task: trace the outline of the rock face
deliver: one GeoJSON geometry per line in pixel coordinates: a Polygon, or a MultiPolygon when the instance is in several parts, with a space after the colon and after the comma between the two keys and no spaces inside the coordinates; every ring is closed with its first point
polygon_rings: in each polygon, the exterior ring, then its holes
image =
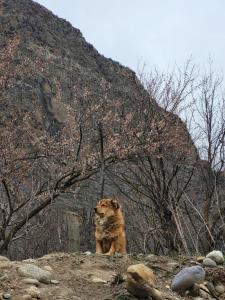
{"type": "MultiPolygon", "coordinates": [[[[96,104],[102,104],[102,97],[109,99],[103,103],[109,107],[119,105],[125,115],[133,109],[137,110],[140,99],[145,99],[152,108],[159,114],[163,112],[149,96],[137,79],[134,72],[118,63],[106,58],[98,53],[90,44],[86,42],[79,30],[73,27],[66,21],[58,18],[42,6],[30,0],[1,0],[0,41],[2,63],[9,67],[0,69],[1,91],[4,95],[1,103],[4,108],[0,113],[2,125],[8,125],[7,120],[17,113],[18,123],[26,119],[33,131],[33,139],[39,139],[46,134],[55,138],[67,133],[70,129],[67,122],[71,122],[75,112],[82,110],[84,105],[89,106],[96,104]],[[29,120],[25,118],[28,112],[32,113],[29,120]],[[11,48],[10,55],[4,54],[11,48]]],[[[173,120],[171,124],[171,135],[178,126],[180,131],[178,142],[188,144],[191,149],[190,154],[196,155],[196,150],[184,125],[178,118],[171,114],[169,119],[173,120]]]]}

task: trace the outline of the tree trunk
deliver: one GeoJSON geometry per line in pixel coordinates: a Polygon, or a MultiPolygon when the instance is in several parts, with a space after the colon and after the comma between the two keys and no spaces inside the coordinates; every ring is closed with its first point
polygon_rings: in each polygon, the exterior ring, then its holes
{"type": "Polygon", "coordinates": [[[64,219],[66,223],[67,227],[67,251],[70,252],[79,252],[80,250],[80,216],[76,213],[68,211],[65,211],[64,214],[64,219]]]}

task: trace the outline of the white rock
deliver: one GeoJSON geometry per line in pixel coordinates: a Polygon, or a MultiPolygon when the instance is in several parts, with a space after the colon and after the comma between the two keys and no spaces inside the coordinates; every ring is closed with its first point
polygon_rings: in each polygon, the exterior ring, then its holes
{"type": "Polygon", "coordinates": [[[92,254],[90,251],[86,251],[86,252],[83,253],[88,256],[92,254]]]}
{"type": "Polygon", "coordinates": [[[224,263],[224,259],[223,254],[221,251],[215,250],[206,255],[206,257],[211,259],[217,263],[218,264],[222,264],[224,263]]]}

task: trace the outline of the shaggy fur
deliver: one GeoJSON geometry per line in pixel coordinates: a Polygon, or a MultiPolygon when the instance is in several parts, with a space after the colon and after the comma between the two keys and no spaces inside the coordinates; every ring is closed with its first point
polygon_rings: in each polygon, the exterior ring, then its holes
{"type": "Polygon", "coordinates": [[[95,233],[96,243],[96,253],[102,253],[108,255],[113,255],[117,252],[118,253],[126,253],[126,241],[124,225],[124,220],[122,212],[119,204],[117,200],[108,198],[107,199],[103,199],[98,202],[95,208],[95,221],[96,229],[95,233]]]}

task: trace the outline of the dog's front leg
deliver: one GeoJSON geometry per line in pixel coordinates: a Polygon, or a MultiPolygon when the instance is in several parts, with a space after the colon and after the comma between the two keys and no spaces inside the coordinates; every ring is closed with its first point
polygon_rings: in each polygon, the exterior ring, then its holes
{"type": "Polygon", "coordinates": [[[103,252],[101,242],[98,240],[96,240],[96,253],[98,254],[102,254],[103,252]]]}
{"type": "Polygon", "coordinates": [[[110,250],[105,254],[111,256],[115,254],[115,241],[112,241],[111,243],[110,250]]]}

